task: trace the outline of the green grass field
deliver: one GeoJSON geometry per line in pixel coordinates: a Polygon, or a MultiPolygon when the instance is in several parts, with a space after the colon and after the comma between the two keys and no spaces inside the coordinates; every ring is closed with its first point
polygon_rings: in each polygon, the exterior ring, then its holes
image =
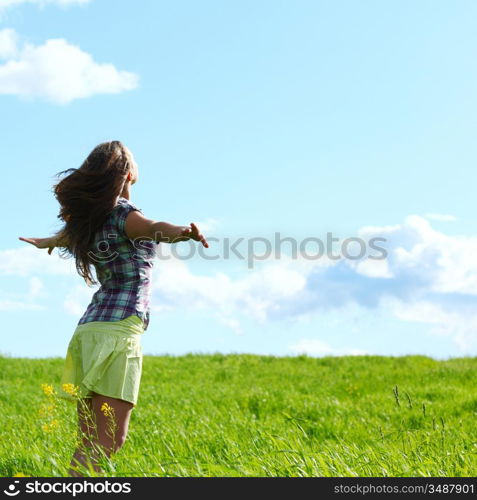
{"type": "MultiPolygon", "coordinates": [[[[475,476],[477,469],[477,358],[462,358],[440,361],[421,356],[394,357],[362,356],[314,358],[306,357],[270,357],[250,355],[187,355],[157,357],[145,356],[138,407],[133,411],[127,443],[114,457],[108,476],[475,476]]],[[[59,399],[56,412],[57,427],[50,431],[42,429],[45,417],[39,417],[39,409],[50,399],[42,392],[41,383],[49,383],[58,389],[63,365],[63,358],[31,359],[0,357],[0,405],[2,420],[0,427],[0,476],[65,476],[75,444],[76,410],[74,403],[59,399]]]]}

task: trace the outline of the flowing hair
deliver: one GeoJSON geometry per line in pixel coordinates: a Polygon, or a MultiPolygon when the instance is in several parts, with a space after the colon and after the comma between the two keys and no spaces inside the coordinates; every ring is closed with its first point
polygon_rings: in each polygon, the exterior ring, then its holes
{"type": "Polygon", "coordinates": [[[60,255],[74,257],[77,271],[88,285],[97,284],[97,280],[93,277],[92,270],[95,262],[89,257],[90,247],[96,233],[101,227],[113,209],[119,196],[122,192],[129,171],[133,170],[134,174],[133,183],[137,175],[134,163],[128,151],[120,141],[103,142],[96,146],[79,168],[70,168],[58,173],[57,177],[67,175],[52,187],[54,194],[60,205],[58,218],[65,223],[56,236],[62,241],[60,255]]]}

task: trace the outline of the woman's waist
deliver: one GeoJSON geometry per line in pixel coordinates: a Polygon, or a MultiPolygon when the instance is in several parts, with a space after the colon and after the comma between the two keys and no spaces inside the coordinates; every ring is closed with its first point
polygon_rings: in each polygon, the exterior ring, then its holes
{"type": "Polygon", "coordinates": [[[77,325],[75,333],[100,332],[107,332],[108,334],[127,335],[140,335],[144,333],[145,327],[145,322],[135,314],[132,314],[121,320],[116,320],[102,321],[93,319],[90,321],[81,322],[77,325]]]}
{"type": "Polygon", "coordinates": [[[151,284],[149,280],[140,279],[142,280],[126,281],[109,281],[102,282],[99,288],[95,293],[96,294],[104,293],[107,294],[119,294],[125,292],[138,292],[149,293],[151,284]]]}

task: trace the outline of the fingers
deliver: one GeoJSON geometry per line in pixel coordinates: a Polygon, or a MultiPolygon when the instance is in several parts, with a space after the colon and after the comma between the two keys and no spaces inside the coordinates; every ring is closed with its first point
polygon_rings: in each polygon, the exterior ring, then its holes
{"type": "Polygon", "coordinates": [[[192,222],[190,224],[192,228],[194,233],[196,233],[196,240],[201,242],[202,243],[204,247],[208,248],[209,247],[208,243],[205,238],[199,231],[198,227],[192,222]]]}
{"type": "Polygon", "coordinates": [[[20,240],[31,244],[38,248],[48,248],[48,254],[51,255],[53,250],[55,248],[54,246],[50,247],[47,247],[43,245],[44,239],[38,238],[31,238],[19,237],[20,240]]]}
{"type": "Polygon", "coordinates": [[[181,235],[195,240],[200,242],[207,248],[209,247],[208,243],[205,238],[199,231],[198,227],[192,222],[191,222],[189,227],[184,229],[181,233],[181,235]]]}
{"type": "Polygon", "coordinates": [[[36,245],[36,242],[34,238],[29,238],[19,237],[19,239],[25,242],[27,242],[31,244],[36,245]]]}
{"type": "Polygon", "coordinates": [[[195,236],[202,237],[198,228],[192,221],[190,224],[190,225],[192,229],[192,232],[197,235],[195,236]]]}

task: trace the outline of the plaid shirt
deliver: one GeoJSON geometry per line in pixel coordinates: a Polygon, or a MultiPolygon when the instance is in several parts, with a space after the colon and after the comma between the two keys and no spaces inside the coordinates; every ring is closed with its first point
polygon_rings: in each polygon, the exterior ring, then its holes
{"type": "Polygon", "coordinates": [[[90,303],[78,324],[82,324],[93,321],[118,321],[126,318],[131,315],[136,315],[142,319],[145,331],[149,323],[150,289],[152,267],[157,248],[157,242],[147,240],[133,241],[127,238],[124,230],[126,217],[132,210],[140,210],[124,198],[120,197],[117,204],[101,228],[96,234],[91,247],[90,255],[94,263],[97,279],[102,285],[94,294],[90,303]]]}

